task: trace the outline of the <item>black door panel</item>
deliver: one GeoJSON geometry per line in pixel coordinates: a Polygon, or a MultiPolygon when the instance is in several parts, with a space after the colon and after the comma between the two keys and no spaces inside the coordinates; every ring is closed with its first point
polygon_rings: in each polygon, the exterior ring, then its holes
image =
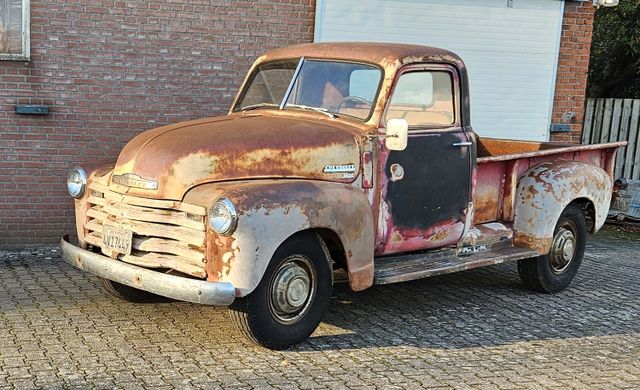
{"type": "Polygon", "coordinates": [[[410,136],[407,148],[403,151],[391,151],[385,167],[387,174],[391,178],[391,165],[399,163],[403,170],[403,179],[389,182],[385,199],[389,205],[395,226],[402,228],[412,228],[425,229],[443,221],[452,219],[461,220],[469,200],[470,164],[468,147],[452,146],[462,141],[463,133],[443,132],[410,136]]]}
{"type": "Polygon", "coordinates": [[[378,255],[438,248],[458,243],[464,231],[466,211],[470,198],[471,172],[471,146],[455,145],[467,141],[466,133],[461,129],[457,131],[435,131],[410,134],[407,147],[404,151],[389,151],[384,167],[382,197],[384,201],[381,211],[384,223],[380,228],[383,241],[376,251],[378,255]]]}

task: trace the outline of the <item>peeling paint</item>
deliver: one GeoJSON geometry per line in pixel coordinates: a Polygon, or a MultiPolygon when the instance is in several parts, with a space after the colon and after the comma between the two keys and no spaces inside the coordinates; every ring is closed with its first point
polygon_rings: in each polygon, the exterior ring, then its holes
{"type": "Polygon", "coordinates": [[[604,224],[610,203],[613,183],[608,173],[601,168],[578,161],[561,161],[540,163],[525,173],[518,185],[519,200],[516,204],[514,226],[514,238],[516,245],[527,247],[535,250],[542,255],[549,252],[556,223],[562,212],[568,204],[577,199],[584,199],[592,203],[596,211],[594,225],[595,232],[604,224]]]}

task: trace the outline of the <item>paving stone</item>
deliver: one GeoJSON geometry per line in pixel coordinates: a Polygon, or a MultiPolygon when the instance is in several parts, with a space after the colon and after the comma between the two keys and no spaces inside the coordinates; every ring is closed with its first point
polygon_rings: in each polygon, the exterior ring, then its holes
{"type": "Polygon", "coordinates": [[[343,283],[335,286],[330,308],[317,332],[306,342],[288,351],[270,351],[248,342],[233,328],[227,310],[179,302],[137,304],[119,301],[102,290],[96,278],[63,263],[55,246],[44,246],[17,252],[0,251],[0,389],[44,388],[147,389],[210,389],[225,388],[252,389],[295,388],[368,389],[372,387],[395,388],[525,389],[556,388],[640,388],[640,236],[616,235],[610,230],[591,238],[582,267],[569,289],[554,295],[532,293],[521,286],[514,263],[389,286],[379,286],[354,294],[343,283]]]}

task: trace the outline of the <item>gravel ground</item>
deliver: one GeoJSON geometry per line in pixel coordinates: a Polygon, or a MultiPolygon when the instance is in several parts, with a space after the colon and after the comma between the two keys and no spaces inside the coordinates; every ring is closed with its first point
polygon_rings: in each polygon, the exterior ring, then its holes
{"type": "Polygon", "coordinates": [[[640,234],[608,229],[591,238],[583,266],[569,289],[553,296],[524,291],[513,263],[401,284],[375,287],[360,293],[350,292],[345,284],[336,285],[330,309],[310,340],[291,350],[275,352],[252,345],[235,331],[226,310],[178,302],[135,304],[119,301],[103,291],[96,278],[63,263],[55,246],[43,246],[15,252],[0,251],[0,388],[231,388],[394,388],[443,387],[466,388],[640,388],[640,234]]]}

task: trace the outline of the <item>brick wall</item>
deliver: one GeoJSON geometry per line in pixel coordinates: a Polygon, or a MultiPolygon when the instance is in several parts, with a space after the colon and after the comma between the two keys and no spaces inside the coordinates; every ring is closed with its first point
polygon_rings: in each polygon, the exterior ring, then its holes
{"type": "Polygon", "coordinates": [[[562,28],[555,94],[552,116],[552,128],[568,128],[569,132],[551,132],[551,140],[556,141],[579,143],[580,141],[583,120],[591,41],[595,8],[591,2],[574,2],[566,1],[562,28]]]}
{"type": "Polygon", "coordinates": [[[0,247],[57,241],[62,233],[74,231],[72,201],[63,186],[69,166],[98,159],[115,157],[122,146],[137,133],[161,125],[193,118],[216,115],[225,112],[244,74],[254,58],[268,48],[313,40],[314,0],[261,0],[257,1],[211,0],[153,0],[123,1],[31,0],[32,59],[29,63],[0,61],[0,247]],[[17,103],[49,104],[51,114],[46,116],[24,116],[13,113],[17,103]]]}

